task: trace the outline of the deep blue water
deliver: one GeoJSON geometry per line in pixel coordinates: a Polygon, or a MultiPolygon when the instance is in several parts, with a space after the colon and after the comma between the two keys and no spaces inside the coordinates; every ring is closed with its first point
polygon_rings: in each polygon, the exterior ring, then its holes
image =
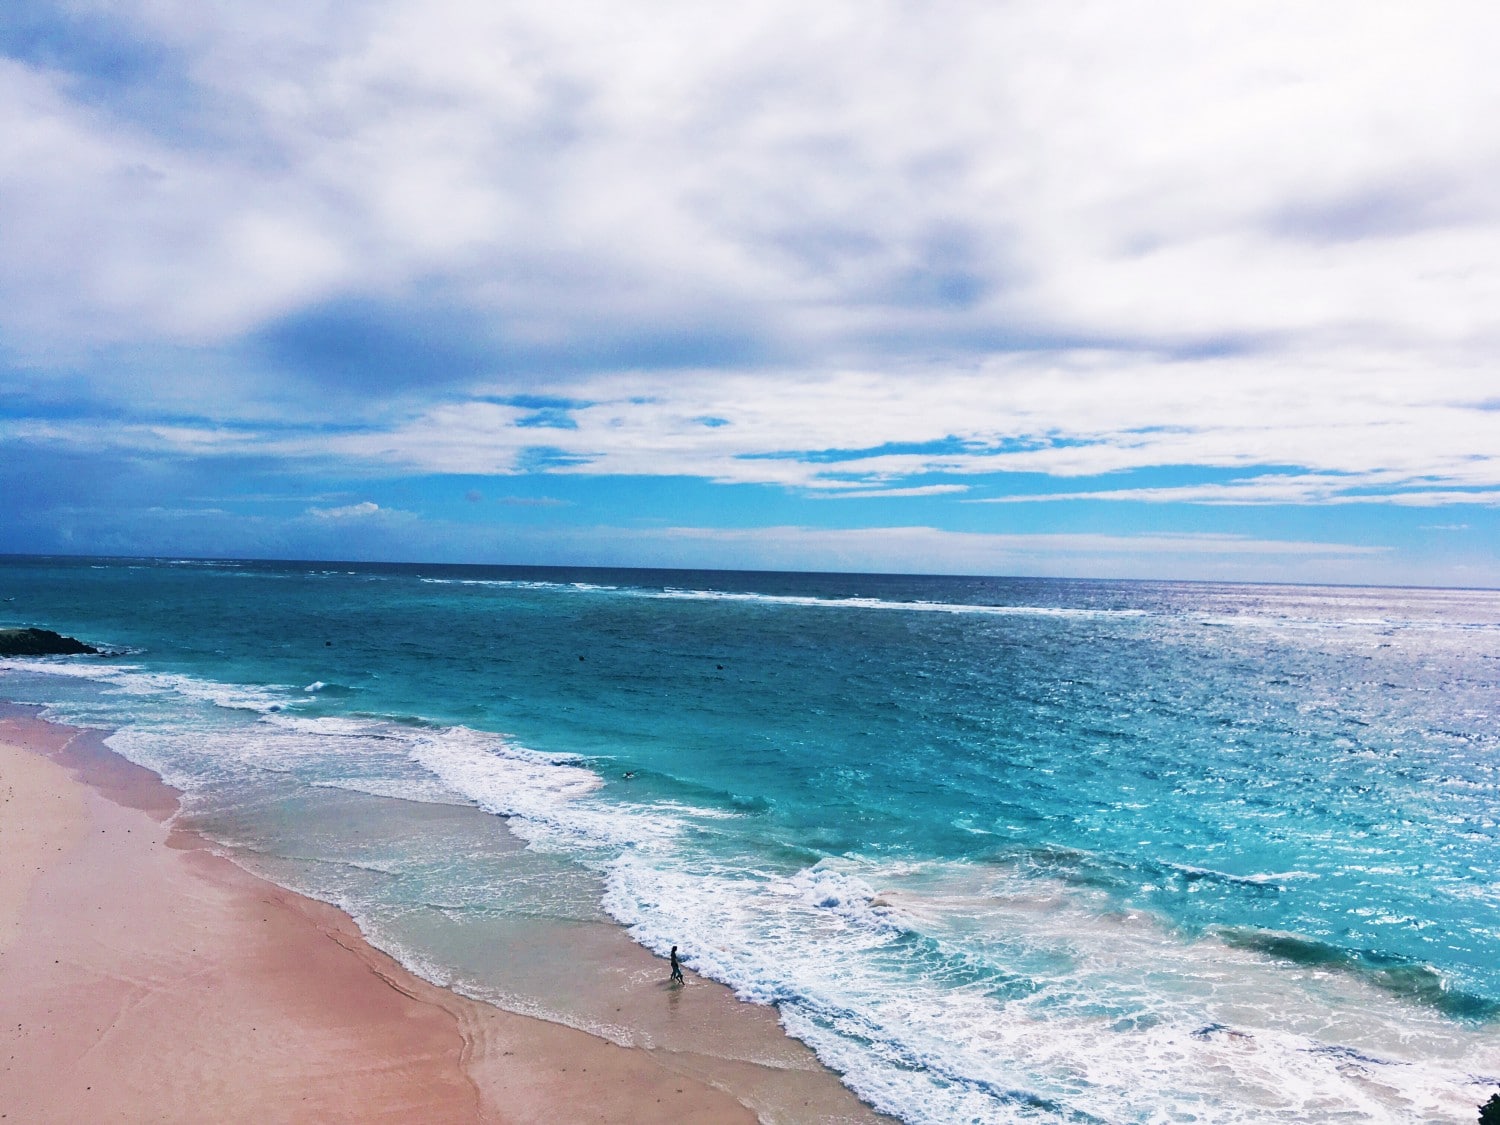
{"type": "MultiPolygon", "coordinates": [[[[185,789],[204,811],[294,806],[331,857],[347,847],[327,800],[351,791],[429,803],[470,802],[500,816],[537,851],[593,874],[601,906],[653,950],[681,944],[689,964],[768,1004],[869,1102],[911,1120],[1439,1120],[1479,1101],[1500,1072],[1500,592],[883,576],[118,560],[5,559],[0,576],[1,624],[39,624],[122,650],[122,657],[0,662],[0,697],[51,704],[58,716],[119,729],[111,744],[185,789]]],[[[520,911],[527,893],[479,877],[493,857],[432,863],[415,841],[408,856],[383,857],[397,880],[315,886],[431,970],[456,961],[440,934],[416,940],[415,903],[520,911]]]]}

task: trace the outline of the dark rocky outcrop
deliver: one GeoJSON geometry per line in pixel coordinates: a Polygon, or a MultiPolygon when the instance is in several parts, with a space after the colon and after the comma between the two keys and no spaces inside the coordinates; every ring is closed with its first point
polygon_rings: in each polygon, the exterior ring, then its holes
{"type": "Polygon", "coordinates": [[[1479,1125],[1500,1125],[1500,1093],[1493,1094],[1489,1101],[1479,1108],[1479,1125]]]}
{"type": "Polygon", "coordinates": [[[51,655],[100,654],[101,650],[71,637],[67,637],[50,630],[34,628],[0,628],[0,656],[36,656],[51,655]]]}

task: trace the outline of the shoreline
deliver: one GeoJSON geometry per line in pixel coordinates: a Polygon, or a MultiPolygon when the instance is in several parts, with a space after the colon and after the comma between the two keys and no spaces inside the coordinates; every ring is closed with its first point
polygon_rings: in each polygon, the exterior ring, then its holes
{"type": "Polygon", "coordinates": [[[37,708],[6,704],[0,711],[0,844],[8,858],[0,876],[0,993],[7,997],[0,1079],[0,1116],[29,1122],[114,1119],[528,1121],[888,1121],[863,1104],[764,1010],[735,1000],[721,985],[695,977],[686,993],[664,992],[665,966],[621,933],[650,976],[640,991],[668,997],[698,1000],[689,1019],[734,1041],[772,1031],[791,1046],[788,1066],[662,1048],[620,1046],[583,1031],[468,998],[422,979],[368,942],[352,919],[335,907],[282,888],[236,864],[199,833],[174,822],[178,795],[157,776],[105,747],[102,733],[41,720],[37,708]]]}

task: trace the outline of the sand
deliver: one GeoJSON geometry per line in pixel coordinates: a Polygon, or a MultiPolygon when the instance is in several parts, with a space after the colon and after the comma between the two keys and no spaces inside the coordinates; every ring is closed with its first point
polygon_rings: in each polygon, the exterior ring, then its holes
{"type": "MultiPolygon", "coordinates": [[[[203,838],[172,824],[176,795],[151,773],[110,753],[94,734],[25,718],[0,718],[0,1120],[27,1122],[132,1121],[725,1122],[756,1121],[757,1090],[782,1085],[758,1107],[776,1120],[844,1121],[877,1119],[825,1071],[812,1066],[738,1081],[731,1062],[716,1071],[691,1054],[620,1047],[575,1029],[500,1010],[430,985],[364,941],[354,923],[339,911],[263,881],[212,850],[203,838]]],[[[710,1019],[735,1020],[734,1001],[716,985],[693,979],[710,1019]]]]}

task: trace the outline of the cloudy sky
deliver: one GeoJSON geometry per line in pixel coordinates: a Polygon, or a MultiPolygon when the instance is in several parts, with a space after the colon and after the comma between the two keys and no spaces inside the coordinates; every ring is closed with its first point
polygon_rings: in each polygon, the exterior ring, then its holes
{"type": "Polygon", "coordinates": [[[522,0],[7,0],[0,12],[0,551],[666,565],[1500,585],[1500,7],[1489,3],[963,2],[533,3],[522,0]]]}

